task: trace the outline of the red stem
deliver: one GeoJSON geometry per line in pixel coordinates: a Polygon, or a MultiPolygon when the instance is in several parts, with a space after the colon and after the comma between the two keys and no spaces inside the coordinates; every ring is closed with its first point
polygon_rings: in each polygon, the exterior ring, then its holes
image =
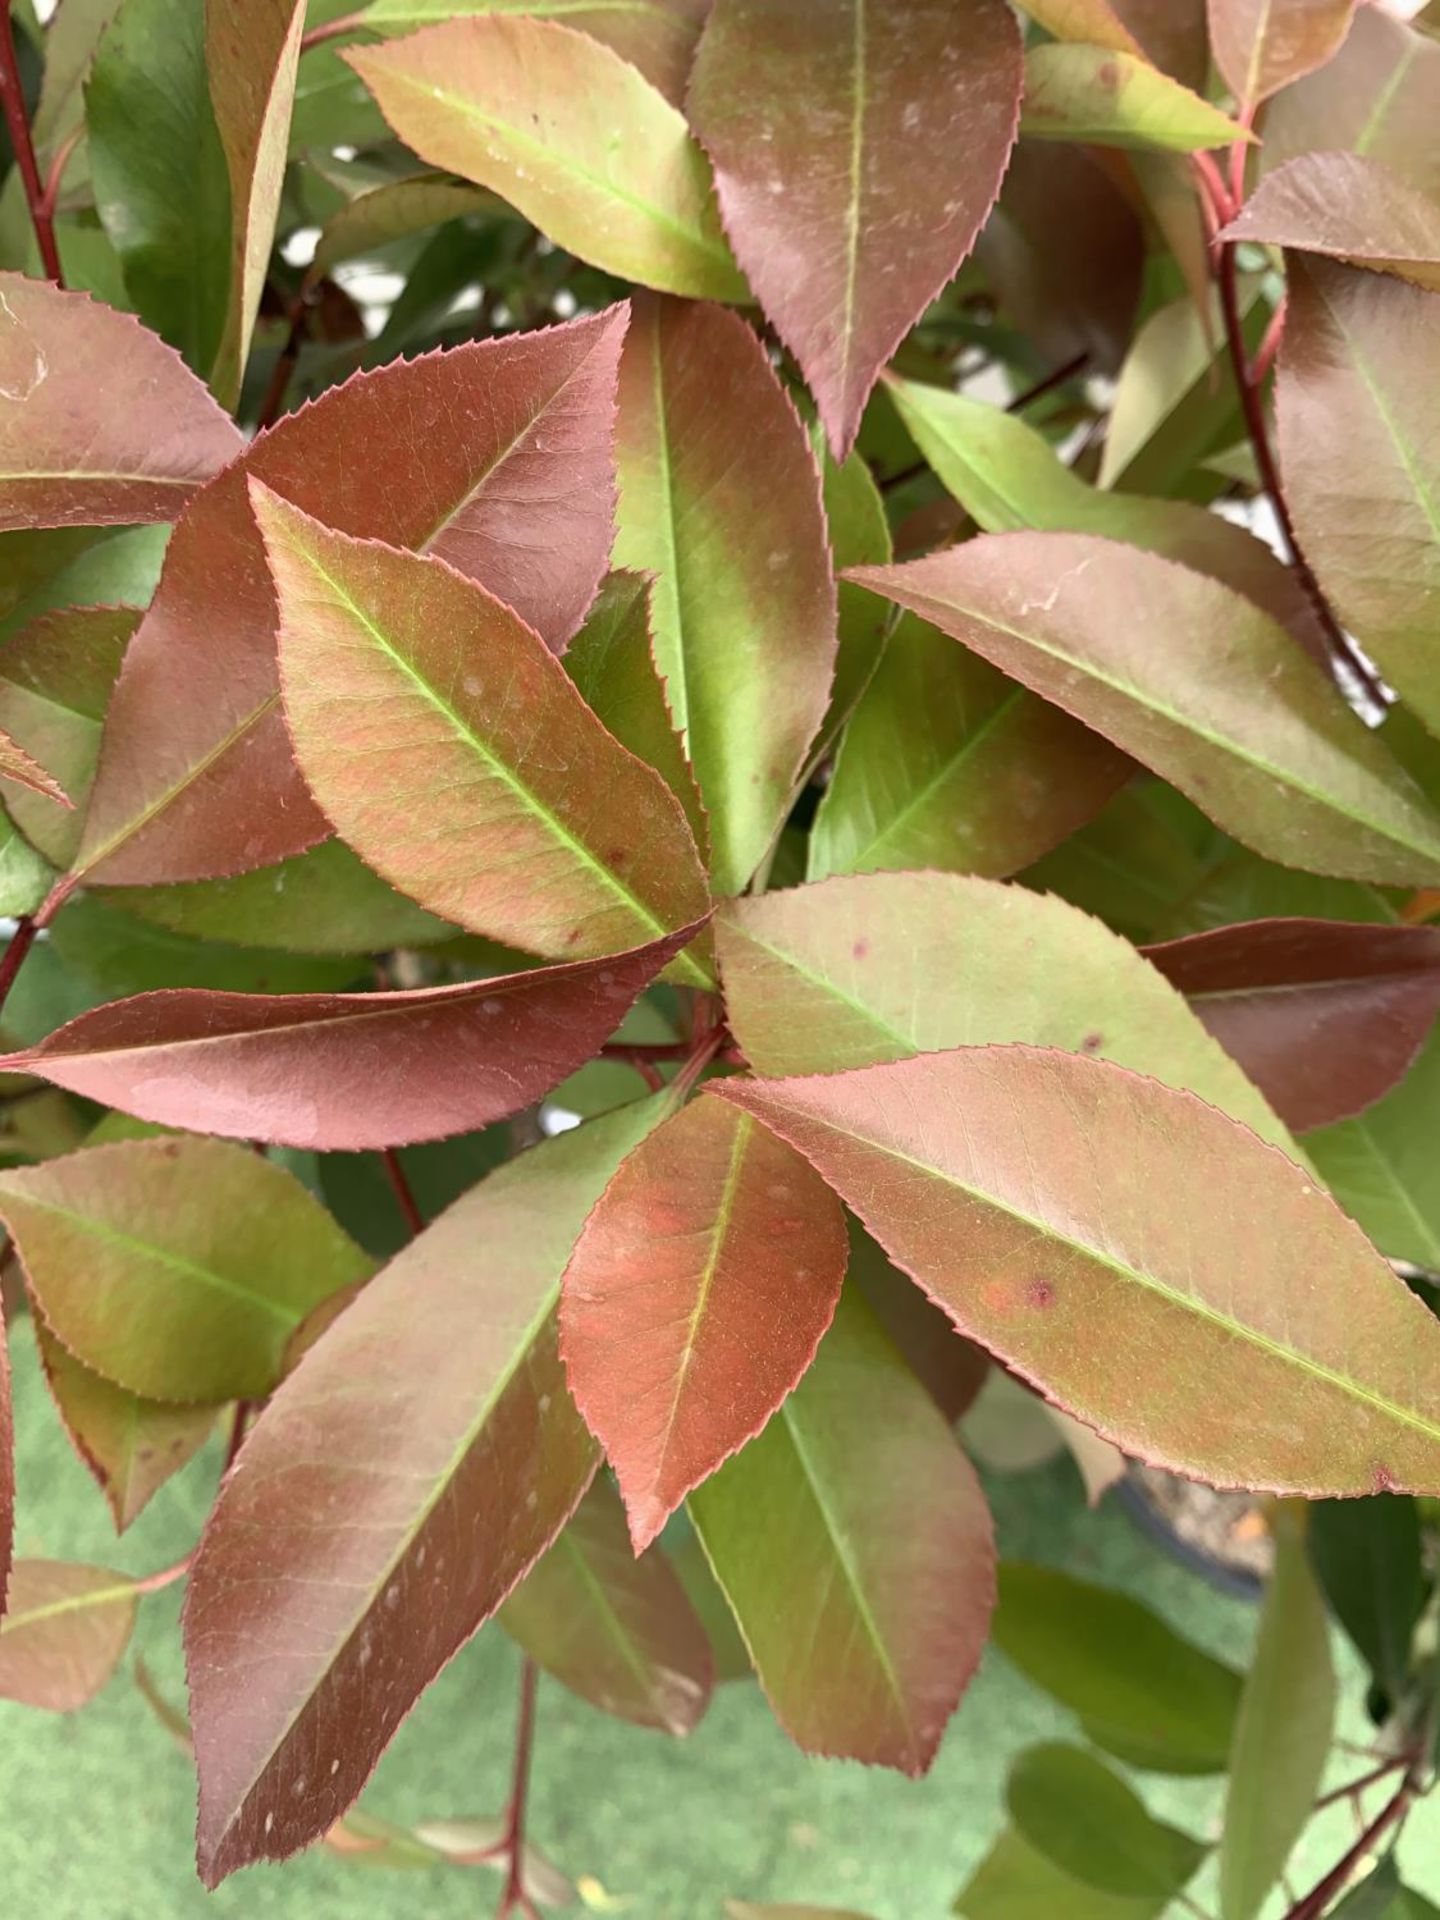
{"type": "Polygon", "coordinates": [[[1370,1786],[1409,1764],[1409,1756],[1401,1755],[1387,1760],[1362,1776],[1323,1795],[1316,1800],[1314,1811],[1318,1812],[1343,1800],[1357,1796],[1370,1786]]]}
{"type": "Polygon", "coordinates": [[[396,1151],[392,1148],[385,1148],[381,1153],[383,1164],[401,1211],[412,1235],[417,1235],[423,1231],[425,1222],[396,1151]]]}
{"type": "Polygon", "coordinates": [[[180,1561],[165,1569],[135,1581],[134,1586],[137,1593],[146,1594],[160,1590],[185,1577],[190,1570],[194,1556],[193,1552],[180,1561]]]}
{"type": "Polygon", "coordinates": [[[46,191],[39,174],[25,103],[14,34],[12,12],[13,0],[0,0],[0,99],[3,103],[4,115],[46,275],[59,287],[65,285],[53,225],[53,205],[47,203],[46,191]]]}
{"type": "Polygon", "coordinates": [[[2,1009],[39,931],[48,924],[73,889],[74,881],[67,877],[61,879],[34,914],[21,916],[0,960],[0,1009],[2,1009]]]}
{"type": "Polygon", "coordinates": [[[1417,1790],[1413,1774],[1408,1774],[1399,1789],[1367,1826],[1347,1852],[1313,1889],[1291,1908],[1284,1920],[1319,1920],[1331,1900],[1346,1886],[1360,1861],[1391,1826],[1405,1815],[1417,1790]]]}
{"type": "Polygon", "coordinates": [[[510,1801],[507,1808],[504,1849],[507,1856],[507,1875],[496,1920],[500,1920],[517,1911],[529,1920],[541,1920],[524,1886],[524,1853],[525,1819],[534,1742],[538,1669],[528,1657],[523,1661],[510,1801]]]}
{"type": "Polygon", "coordinates": [[[313,27],[304,34],[300,44],[301,54],[332,39],[357,30],[364,25],[363,14],[353,13],[313,27]]]}

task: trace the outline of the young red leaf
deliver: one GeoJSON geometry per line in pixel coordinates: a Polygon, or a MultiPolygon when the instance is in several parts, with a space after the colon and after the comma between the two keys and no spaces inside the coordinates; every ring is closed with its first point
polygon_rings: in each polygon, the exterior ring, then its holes
{"type": "Polygon", "coordinates": [[[117,1532],[126,1530],[159,1488],[193,1457],[214,1430],[218,1409],[215,1405],[181,1406],[140,1398],[86,1367],[50,1334],[37,1313],[36,1335],[46,1381],[76,1452],[95,1479],[110,1506],[117,1532]]]}
{"type": "Polygon", "coordinates": [[[579,623],[605,567],[612,527],[614,378],[626,314],[618,308],[543,332],[480,342],[356,376],[258,438],[234,466],[196,499],[175,530],[158,591],[127,655],[110,712],[78,870],[96,881],[123,884],[185,881],[232,874],[294,855],[325,836],[326,826],[294,765],[281,713],[275,659],[275,603],[246,488],[251,475],[344,532],[436,554],[502,598],[558,648],[579,623]]]}
{"type": "Polygon", "coordinates": [[[3,1619],[8,1603],[8,1594],[13,1552],[15,1483],[14,1478],[14,1441],[10,1365],[3,1315],[0,1315],[0,1619],[3,1619]]]}
{"type": "Polygon", "coordinates": [[[1020,34],[1001,0],[718,0],[702,35],[688,97],[691,118],[715,165],[722,217],[743,269],[814,393],[837,460],[849,453],[863,409],[881,367],[968,255],[998,193],[1017,128],[1022,76],[1020,34]]]}
{"type": "Polygon", "coordinates": [[[1274,92],[1324,65],[1344,41],[1358,0],[1208,0],[1211,46],[1220,73],[1242,107],[1251,111],[1274,92]]]}
{"type": "Polygon", "coordinates": [[[1221,237],[1227,240],[1279,246],[1328,256],[1398,277],[1433,291],[1440,288],[1440,205],[1383,164],[1356,154],[1327,152],[1301,156],[1266,176],[1221,237]]]}
{"type": "Polygon", "coordinates": [[[1264,1100],[1168,983],[1102,922],[1057,898],[971,876],[901,873],[839,879],[726,904],[718,922],[718,942],[731,1028],[755,1072],[768,1076],[827,1072],[962,1046],[1025,1043],[1102,1057],[1195,1093],[1275,1144],[1288,1146],[1288,1137],[1264,1100]]]}
{"type": "Polygon", "coordinates": [[[653,1100],[547,1142],[499,1170],[432,1223],[342,1314],[277,1392],[251,1432],[208,1522],[186,1596],[185,1638],[200,1792],[198,1863],[207,1886],[254,1859],[282,1859],[317,1838],[354,1802],[390,1737],[422,1691],[552,1543],[594,1473],[595,1448],[564,1386],[553,1317],[561,1273],[575,1234],[620,1159],[660,1116],[653,1100]]]}
{"type": "Polygon", "coordinates": [[[5,272],[0,275],[0,528],[102,525],[173,520],[188,499],[244,448],[240,433],[174,351],[135,320],[81,294],[5,272]]]}
{"type": "Polygon", "coordinates": [[[1434,611],[1440,580],[1440,301],[1415,287],[1326,261],[1290,258],[1289,307],[1277,386],[1279,440],[1287,490],[1301,538],[1340,617],[1431,731],[1440,731],[1440,677],[1434,641],[1434,611]],[[1346,449],[1342,474],[1333,460],[1336,446],[1346,449]]]}
{"type": "Polygon", "coordinates": [[[592,1057],[642,991],[697,930],[688,928],[628,953],[476,981],[384,993],[263,995],[173,988],[147,993],[84,1013],[30,1051],[0,1060],[0,1070],[28,1073],[149,1122],[324,1152],[397,1146],[480,1129],[540,1099],[592,1057]]]}
{"type": "Polygon", "coordinates": [[[287,722],[304,776],[339,833],[374,868],[421,905],[473,931],[556,958],[609,955],[692,925],[709,910],[705,880],[683,810],[661,779],[608,735],[542,641],[511,609],[440,561],[335,533],[257,484],[253,495],[280,607],[279,651],[287,722]]]}
{"type": "Polygon", "coordinates": [[[1287,1124],[1299,1131],[1352,1117],[1379,1099],[1407,1072],[1440,1011],[1440,928],[1276,918],[1217,928],[1146,949],[1147,958],[1187,997],[1201,1020],[1264,1093],[1287,1124]]]}
{"type": "Polygon", "coordinates": [[[809,1079],[719,1082],[713,1092],[759,1117],[813,1161],[887,1251],[973,1337],[1056,1403],[1136,1457],[1214,1483],[1313,1495],[1440,1488],[1440,1324],[1305,1172],[1205,1103],[1106,1062],[1015,1046],[970,1048],[809,1079]]]}
{"type": "Polygon", "coordinates": [[[805,1371],[834,1313],[849,1256],[844,1216],[832,1193],[803,1161],[746,1114],[700,1099],[675,1114],[625,1161],[585,1226],[565,1274],[561,1312],[562,1348],[570,1388],[616,1472],[636,1553],[651,1544],[684,1496],[757,1433],[805,1371]]]}
{"type": "Polygon", "coordinates": [[[138,1601],[135,1585],[127,1576],[93,1566],[41,1559],[20,1559],[12,1567],[8,1607],[0,1624],[0,1697],[57,1713],[77,1710],[99,1693],[116,1669],[132,1633],[138,1601]]]}
{"type": "Polygon", "coordinates": [[[57,804],[67,810],[73,810],[75,804],[58,780],[7,733],[0,729],[0,780],[13,782],[57,804]]]}
{"type": "Polygon", "coordinates": [[[782,825],[809,748],[826,711],[836,652],[836,600],[816,461],[802,425],[753,332],[739,318],[711,306],[640,300],[621,364],[617,459],[621,484],[616,564],[654,574],[652,607],[656,660],[710,820],[716,894],[738,893],[750,878],[782,825]]]}
{"type": "Polygon", "coordinates": [[[745,298],[745,282],[727,247],[714,204],[709,165],[677,108],[611,47],[554,20],[490,14],[454,19],[389,45],[349,49],[345,57],[370,89],[396,136],[429,163],[500,193],[556,245],[623,279],[675,294],[724,300],[745,298]]]}
{"type": "Polygon", "coordinates": [[[275,238],[306,8],[304,0],[253,0],[239,12],[225,0],[205,0],[205,64],[208,89],[229,178],[231,211],[229,295],[223,331],[209,384],[225,404],[233,405],[239,395],[255,320],[275,238]]]}
{"type": "Polygon", "coordinates": [[[263,1397],[278,1380],[287,1342],[308,1311],[333,1292],[368,1275],[372,1264],[291,1173],[245,1149],[218,1141],[164,1137],[90,1148],[33,1166],[0,1172],[0,1209],[49,1330],[84,1364],[142,1397],[193,1403],[263,1397]]]}
{"type": "Polygon", "coordinates": [[[1007,673],[1098,731],[1181,789],[1227,832],[1270,859],[1341,877],[1421,886],[1440,878],[1440,815],[1316,667],[1266,614],[1219,582],[1168,560],[1100,538],[1060,533],[991,534],[900,567],[856,569],[850,576],[927,618],[1007,673]]]}
{"type": "Polygon", "coordinates": [[[777,1717],[801,1749],[924,1773],[934,1758],[947,1722],[979,1662],[994,1601],[995,1565],[991,1517],[977,1478],[942,1416],[858,1299],[847,1293],[811,1368],[758,1437],[691,1496],[688,1507],[777,1717]]]}
{"type": "Polygon", "coordinates": [[[637,1558],[627,1534],[624,1510],[607,1479],[599,1477],[558,1539],[506,1602],[499,1617],[504,1627],[545,1671],[605,1713],[681,1737],[693,1731],[708,1706],[715,1680],[709,1639],[676,1572],[658,1548],[637,1558]]]}

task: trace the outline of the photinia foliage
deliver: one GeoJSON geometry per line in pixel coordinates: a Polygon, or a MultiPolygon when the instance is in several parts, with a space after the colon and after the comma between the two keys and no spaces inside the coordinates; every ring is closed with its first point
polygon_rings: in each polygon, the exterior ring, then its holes
{"type": "MultiPolygon", "coordinates": [[[[800,1748],[922,1774],[989,1642],[1075,1716],[1074,1736],[1021,1754],[996,1842],[957,1900],[969,1920],[1423,1915],[1391,1852],[1436,1761],[1440,1444],[1440,9],[1321,0],[635,0],[0,0],[0,915],[0,1188],[9,1311],[119,1529],[218,1435],[224,1461],[192,1553],[145,1577],[11,1553],[38,1490],[16,1466],[0,1345],[0,1696],[57,1712],[84,1705],[117,1670],[145,1595],[183,1579],[187,1715],[135,1677],[196,1760],[202,1881],[321,1843],[372,1860],[499,1869],[499,1913],[536,1915],[571,1892],[525,1834],[538,1673],[657,1733],[689,1734],[721,1679],[749,1669],[800,1748]],[[1094,1497],[1136,1464],[1260,1498],[1271,1565],[1250,1667],[1224,1665],[1127,1597],[1058,1568],[997,1562],[989,1505],[958,1422],[982,1387],[1064,1436],[1094,1497]],[[524,1649],[512,1800],[500,1818],[393,1827],[354,1805],[394,1731],[449,1659],[492,1618],[524,1649]],[[1330,1793],[1337,1626],[1363,1669],[1374,1752],[1330,1793]],[[1219,1837],[1164,1825],[1144,1805],[1145,1773],[1229,1776],[1219,1837]],[[1351,1798],[1358,1826],[1308,1892],[1284,1875],[1315,1809],[1351,1798]]],[[[732,1902],[738,1920],[822,1911],[732,1902]]]]}

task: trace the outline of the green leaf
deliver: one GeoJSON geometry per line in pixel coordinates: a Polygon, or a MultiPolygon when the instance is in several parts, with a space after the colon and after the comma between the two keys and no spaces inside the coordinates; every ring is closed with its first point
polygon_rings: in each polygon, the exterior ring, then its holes
{"type": "Polygon", "coordinates": [[[585,261],[643,286],[698,298],[744,300],[746,285],[729,251],[715,207],[708,163],[680,113],[640,72],[606,45],[554,20],[487,14],[452,20],[391,44],[348,50],[345,57],[371,90],[395,134],[427,163],[497,191],[554,242],[585,261]]]}
{"type": "Polygon", "coordinates": [[[638,301],[621,362],[617,460],[620,484],[616,564],[655,575],[652,607],[656,660],[710,820],[713,882],[718,896],[741,891],[783,824],[829,699],[836,647],[836,603],[818,475],[805,432],[756,335],[737,317],[710,306],[638,301]]]}
{"type": "Polygon", "coordinates": [[[1240,1676],[1185,1640],[1152,1610],[1118,1591],[1085,1582],[1059,1570],[1005,1561],[999,1571],[999,1602],[992,1627],[993,1642],[1027,1677],[1079,1716],[1090,1740],[1130,1764],[1162,1772],[1199,1774],[1224,1771],[1242,1689],[1240,1676]]]}
{"type": "MultiPolygon", "coordinates": [[[[1103,921],[1138,945],[1170,926],[1170,919],[1206,878],[1214,844],[1230,845],[1181,794],[1160,782],[1148,779],[1129,785],[1086,827],[1019,877],[1036,891],[1052,892],[1103,921]]],[[[1264,908],[1218,915],[1221,921],[1255,918],[1264,908]]],[[[1175,931],[1197,930],[1184,924],[1175,931]]]]}
{"type": "Polygon", "coordinates": [[[675,1571],[658,1547],[636,1558],[627,1533],[624,1510],[609,1481],[598,1478],[557,1540],[506,1602],[499,1617],[506,1630],[545,1671],[605,1713],[680,1737],[692,1732],[708,1706],[714,1679],[709,1640],[675,1571]]]}
{"type": "Polygon", "coordinates": [[[389,183],[357,196],[329,218],[317,242],[309,273],[315,281],[343,262],[375,252],[395,241],[495,204],[484,191],[436,173],[425,173],[389,183]]]}
{"type": "MultiPolygon", "coordinates": [[[[1197,465],[1208,455],[1233,444],[1245,430],[1233,374],[1223,346],[1224,331],[1215,295],[1207,293],[1204,307],[1188,296],[1151,312],[1134,337],[1122,366],[1111,408],[1098,476],[1100,487],[1149,494],[1171,494],[1185,490],[1197,465]]],[[[1247,351],[1257,350],[1268,316],[1258,281],[1245,278],[1238,294],[1247,351]]]]}
{"type": "MultiPolygon", "coordinates": [[[[317,1155],[319,1192],[343,1228],[371,1254],[385,1259],[401,1251],[412,1235],[379,1155],[340,1152],[317,1155]]],[[[511,1155],[512,1143],[509,1126],[502,1124],[476,1132],[394,1150],[422,1218],[432,1219],[511,1155]]],[[[627,1092],[634,1092],[633,1075],[627,1092]]]]}
{"type": "Polygon", "coordinates": [[[1013,1044],[964,1048],[808,1078],[716,1081],[711,1093],[746,1108],[805,1155],[903,1270],[910,1272],[960,1327],[1058,1405],[1131,1455],[1199,1479],[1312,1495],[1440,1487],[1440,1324],[1301,1167],[1204,1102],[1102,1060],[1013,1044]],[[1141,1193],[1163,1194],[1163,1208],[1136,1208],[1141,1193]]]}
{"type": "Polygon", "coordinates": [[[726,904],[716,923],[731,1026],[753,1069],[764,1075],[825,1073],[954,1048],[1017,1042],[1093,1055],[1190,1090],[1279,1145],[1289,1138],[1261,1096],[1203,1028],[1180,994],[1123,940],[1083,913],[1056,899],[974,877],[909,873],[844,879],[726,904]]]}
{"type": "Polygon", "coordinates": [[[141,319],[179,352],[199,376],[209,378],[225,331],[230,292],[232,209],[229,173],[211,102],[206,64],[206,8],[195,0],[178,10],[170,0],[125,0],[100,43],[86,90],[89,156],[99,213],[123,264],[126,284],[141,319]]]}
{"type": "Polygon", "coordinates": [[[1162,1897],[1117,1895],[1079,1882],[1037,1850],[1013,1828],[1004,1829],[957,1898],[952,1911],[968,1920],[1055,1920],[1062,1914],[1066,1920],[1155,1920],[1165,1905],[1162,1897]]]}
{"type": "Polygon", "coordinates": [[[1372,1873],[1348,1894],[1333,1911],[1333,1920],[1440,1920],[1440,1909],[1419,1894],[1402,1886],[1393,1853],[1386,1856],[1372,1873]]]}
{"type": "Polygon", "coordinates": [[[1391,1705],[1401,1700],[1410,1672],[1412,1638],[1426,1598],[1420,1522],[1416,1502],[1409,1497],[1388,1495],[1357,1501],[1316,1502],[1310,1509],[1306,1545],[1331,1610],[1369,1666],[1376,1683],[1391,1705]]]}
{"type": "Polygon", "coordinates": [[[80,1362],[142,1397],[190,1403],[264,1397],[277,1382],[287,1341],[308,1312],[330,1294],[369,1275],[371,1263],[291,1174],[244,1148],[216,1141],[172,1137],[91,1148],[31,1168],[0,1171],[0,1209],[48,1327],[80,1362]]]}
{"type": "MultiPolygon", "coordinates": [[[[255,482],[253,495],[280,606],[279,646],[286,710],[298,762],[337,830],[368,863],[421,904],[476,932],[561,958],[599,956],[641,944],[704,917],[708,904],[703,874],[682,810],[658,776],[624,751],[592,715],[544,643],[509,608],[438,561],[334,533],[255,482]],[[543,761],[531,752],[537,733],[548,741],[543,761]]],[[[692,960],[690,979],[706,980],[692,960]]]]}
{"type": "Polygon", "coordinates": [[[108,1682],[123,1655],[133,1629],[138,1602],[135,1585],[127,1575],[92,1566],[45,1559],[17,1559],[11,1570],[7,1608],[0,1622],[0,1697],[49,1711],[70,1712],[88,1703],[108,1682]]]}
{"type": "Polygon", "coordinates": [[[119,890],[108,900],[87,893],[70,897],[52,923],[49,943],[77,978],[93,989],[96,1002],[155,990],[189,988],[263,994],[316,993],[369,983],[357,961],[190,939],[131,917],[128,897],[119,890]]]}
{"type": "Polygon", "coordinates": [[[904,612],[848,725],[810,837],[809,876],[814,881],[833,874],[928,868],[1003,877],[1031,864],[1086,824],[1131,774],[1132,763],[1106,741],[962,648],[928,621],[904,612]]]}
{"type": "Polygon", "coordinates": [[[866,1916],[859,1915],[852,1910],[842,1910],[805,1905],[793,1905],[757,1904],[739,1901],[727,1901],[726,1906],[727,1920],[867,1920],[866,1916]]]}
{"type": "Polygon", "coordinates": [[[0,638],[6,641],[42,614],[78,605],[145,606],[155,588],[170,534],[169,525],[153,524],[106,531],[52,530],[0,534],[0,557],[9,576],[0,591],[0,638]]]}
{"type": "Polygon", "coordinates": [[[1226,831],[1269,859],[1346,878],[1419,886],[1440,877],[1440,814],[1318,669],[1268,615],[1224,585],[1168,560],[1093,537],[1056,533],[989,535],[900,567],[859,569],[852,577],[940,626],[993,665],[1101,733],[1182,790],[1226,831]],[[1266,688],[1263,703],[1236,693],[1241,686],[1266,688]]]}
{"type": "Polygon", "coordinates": [[[184,1627],[200,1788],[199,1860],[207,1885],[255,1858],[283,1858],[321,1836],[355,1799],[384,1747],[421,1692],[547,1549],[577,1504],[594,1470],[596,1451],[567,1393],[556,1347],[554,1313],[562,1268],[579,1227],[618,1163],[664,1112],[663,1095],[535,1147],[494,1174],[432,1224],[353,1301],[280,1388],[245,1440],[242,1470],[225,1479],[191,1575],[184,1627]],[[345,1519],[344,1581],[333,1578],[337,1519],[345,1519]],[[281,1656],[288,1684],[269,1686],[281,1656]]]}
{"type": "Polygon", "coordinates": [[[1050,43],[1033,47],[1027,52],[1020,127],[1021,135],[1115,147],[1184,152],[1227,145],[1253,137],[1214,106],[1133,53],[1090,45],[1050,43]]]}
{"type": "MultiPolygon", "coordinates": [[[[835,463],[817,423],[810,437],[821,466],[822,498],[835,570],[867,564],[885,564],[893,558],[893,546],[884,501],[868,465],[858,452],[852,452],[843,463],[835,463]]],[[[829,739],[851,713],[883,655],[889,613],[853,583],[841,582],[837,588],[837,652],[829,713],[822,731],[822,739],[829,739]]]]}
{"type": "Polygon", "coordinates": [[[1237,1716],[1220,1856],[1221,1920],[1254,1920],[1283,1871],[1295,1844],[1309,1821],[1329,1754],[1336,1701],[1326,1610],[1304,1546],[1305,1508],[1297,1506],[1278,1507],[1271,1522],[1276,1551],[1253,1657],[1237,1716]]]}
{"type": "Polygon", "coordinates": [[[1334,1195],[1388,1257],[1440,1271],[1440,1168],[1432,1151],[1433,1131],[1440,1119],[1440,1030],[1438,1026],[1399,1086],[1360,1116],[1307,1135],[1306,1150],[1334,1195]]]}
{"type": "Polygon", "coordinates": [[[1206,1853],[1205,1846],[1188,1834],[1153,1819],[1132,1789],[1087,1749],[1056,1742],[1039,1745],[1022,1752],[1011,1769],[1006,1800],[1014,1826],[1027,1842],[1056,1866],[1086,1886],[1126,1896],[1171,1900],[1192,1877],[1206,1853]]]}
{"type": "Polygon", "coordinates": [[[993,1600],[993,1547],[990,1517],[977,1479],[937,1409],[855,1295],[847,1294],[810,1370],[760,1435],[690,1496],[689,1510],[776,1715],[803,1751],[854,1757],[920,1775],[934,1759],[944,1728],[980,1657],[993,1600]]]}
{"type": "Polygon", "coordinates": [[[53,884],[54,873],[45,860],[23,838],[7,815],[0,815],[0,914],[15,916],[32,912],[41,904],[53,884]]]}

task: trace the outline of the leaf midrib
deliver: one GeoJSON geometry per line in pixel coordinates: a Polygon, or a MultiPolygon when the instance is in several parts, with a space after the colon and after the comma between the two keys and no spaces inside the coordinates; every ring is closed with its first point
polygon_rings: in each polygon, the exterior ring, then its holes
{"type": "Polygon", "coordinates": [[[129,1598],[133,1601],[139,1597],[136,1584],[131,1580],[114,1586],[92,1589],[80,1594],[71,1594],[24,1611],[6,1613],[0,1620],[0,1636],[25,1630],[52,1618],[129,1598]]]}

